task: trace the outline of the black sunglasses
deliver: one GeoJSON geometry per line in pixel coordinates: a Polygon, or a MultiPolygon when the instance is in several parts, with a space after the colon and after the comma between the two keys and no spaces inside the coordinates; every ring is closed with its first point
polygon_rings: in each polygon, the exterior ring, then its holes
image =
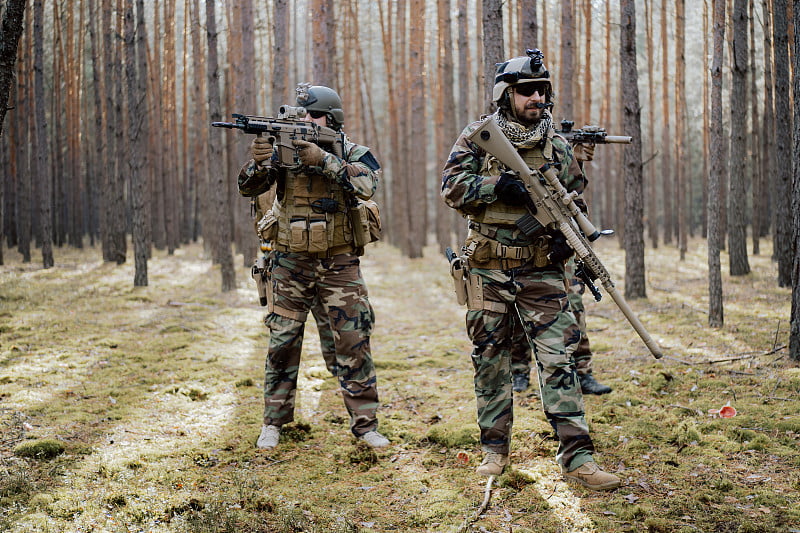
{"type": "Polygon", "coordinates": [[[307,110],[308,113],[312,118],[317,119],[322,117],[326,115],[327,113],[323,111],[311,110],[307,110]]]}
{"type": "Polygon", "coordinates": [[[538,91],[540,95],[546,95],[546,84],[532,82],[530,83],[519,84],[514,86],[514,91],[524,97],[528,97],[532,96],[534,92],[538,91]]]}

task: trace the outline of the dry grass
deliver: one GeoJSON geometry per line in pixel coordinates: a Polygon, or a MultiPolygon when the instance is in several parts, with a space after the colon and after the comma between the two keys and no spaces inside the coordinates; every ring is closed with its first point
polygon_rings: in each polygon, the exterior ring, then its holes
{"type": "MultiPolygon", "coordinates": [[[[313,322],[307,328],[297,424],[284,433],[280,446],[270,454],[254,449],[262,406],[260,385],[267,340],[252,283],[240,266],[236,292],[219,293],[219,272],[210,266],[199,246],[185,247],[171,257],[157,251],[149,264],[150,287],[132,288],[133,266],[101,263],[98,250],[56,250],[56,267],[45,271],[6,250],[0,283],[0,531],[183,531],[456,532],[473,514],[483,499],[484,480],[473,473],[479,457],[470,360],[462,310],[454,301],[444,259],[431,247],[423,260],[406,260],[388,246],[378,245],[362,260],[378,321],[373,339],[381,396],[381,427],[394,445],[376,455],[351,438],[337,387],[324,368],[313,322]],[[14,450],[36,448],[36,442],[60,443],[64,453],[24,455],[14,450]]],[[[663,361],[654,361],[609,298],[586,304],[597,375],[616,390],[608,396],[587,398],[587,412],[602,464],[624,477],[626,484],[614,493],[598,494],[563,484],[553,459],[555,444],[534,395],[517,398],[511,471],[498,480],[489,510],[465,530],[498,532],[555,531],[799,531],[800,368],[786,360],[790,291],[778,288],[769,253],[751,258],[752,274],[732,280],[724,271],[726,326],[707,329],[706,251],[698,240],[682,262],[673,248],[647,250],[648,299],[630,303],[668,355],[663,361]],[[708,412],[729,403],[739,411],[736,417],[722,420],[708,412]]],[[[597,246],[598,253],[621,286],[623,255],[612,240],[597,246]]]]}

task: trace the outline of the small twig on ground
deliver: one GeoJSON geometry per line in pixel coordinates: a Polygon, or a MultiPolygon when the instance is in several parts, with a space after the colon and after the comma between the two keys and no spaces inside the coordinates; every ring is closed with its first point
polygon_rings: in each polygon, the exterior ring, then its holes
{"type": "Polygon", "coordinates": [[[462,524],[458,531],[460,533],[464,533],[468,531],[469,526],[477,520],[488,508],[491,498],[492,486],[496,476],[490,475],[487,481],[484,490],[484,498],[481,504],[475,513],[462,524]]]}

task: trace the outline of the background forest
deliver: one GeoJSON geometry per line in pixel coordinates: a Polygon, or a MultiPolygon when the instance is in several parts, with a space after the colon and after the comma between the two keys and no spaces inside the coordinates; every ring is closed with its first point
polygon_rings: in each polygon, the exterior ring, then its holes
{"type": "MultiPolygon", "coordinates": [[[[3,243],[31,260],[31,245],[41,248],[44,266],[52,265],[52,246],[101,246],[104,260],[122,263],[130,256],[125,235],[133,235],[137,285],[147,283],[146,262],[152,247],[171,251],[202,236],[223,272],[223,290],[233,288],[231,242],[247,264],[254,255],[248,201],[237,195],[234,175],[247,156],[249,137],[208,125],[235,112],[274,116],[280,104],[293,103],[294,87],[300,81],[332,85],[341,92],[347,117],[345,128],[353,139],[372,147],[385,169],[380,195],[388,241],[410,257],[419,257],[425,244],[456,245],[465,224],[439,200],[439,169],[461,127],[487,111],[494,64],[536,46],[542,49],[557,91],[554,119],[604,126],[609,133],[635,136],[632,146],[602,146],[588,169],[591,181],[587,196],[596,224],[615,229],[630,256],[628,282],[643,274],[640,246],[677,246],[684,255],[689,237],[705,237],[712,222],[710,274],[713,293],[718,269],[717,248],[730,249],[732,274],[748,273],[748,254],[759,254],[761,238],[774,238],[779,286],[791,285],[792,221],[790,72],[793,44],[792,5],[784,0],[689,1],[681,0],[594,1],[400,0],[375,2],[319,0],[204,2],[197,0],[64,0],[56,2],[27,2],[5,124],[0,144],[3,243]]],[[[2,2],[4,19],[12,18],[12,7],[26,4],[18,0],[2,2]]],[[[15,24],[8,20],[3,41],[10,41],[15,24]]],[[[711,314],[722,320],[721,307],[711,314]]]]}

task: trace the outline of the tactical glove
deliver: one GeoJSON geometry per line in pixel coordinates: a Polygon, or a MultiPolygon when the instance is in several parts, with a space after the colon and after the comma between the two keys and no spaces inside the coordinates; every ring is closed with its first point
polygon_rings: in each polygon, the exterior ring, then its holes
{"type": "Polygon", "coordinates": [[[560,231],[556,230],[550,233],[550,251],[548,254],[548,259],[553,263],[560,263],[566,260],[574,254],[574,250],[568,245],[566,238],[560,231]]]}
{"type": "Polygon", "coordinates": [[[573,153],[576,160],[580,162],[588,162],[593,160],[594,152],[595,148],[595,144],[591,143],[578,143],[573,148],[573,153]]]}
{"type": "Polygon", "coordinates": [[[307,141],[297,139],[292,141],[292,143],[298,150],[298,156],[302,164],[306,166],[322,166],[326,152],[317,145],[307,141]]]}
{"type": "Polygon", "coordinates": [[[504,172],[500,177],[495,186],[495,192],[497,199],[506,204],[512,206],[520,206],[525,205],[528,193],[523,184],[517,179],[516,175],[510,172],[504,172]]]}
{"type": "Polygon", "coordinates": [[[274,149],[273,148],[273,144],[265,137],[258,136],[251,142],[251,154],[253,159],[257,165],[262,166],[266,164],[272,157],[274,149]]]}

